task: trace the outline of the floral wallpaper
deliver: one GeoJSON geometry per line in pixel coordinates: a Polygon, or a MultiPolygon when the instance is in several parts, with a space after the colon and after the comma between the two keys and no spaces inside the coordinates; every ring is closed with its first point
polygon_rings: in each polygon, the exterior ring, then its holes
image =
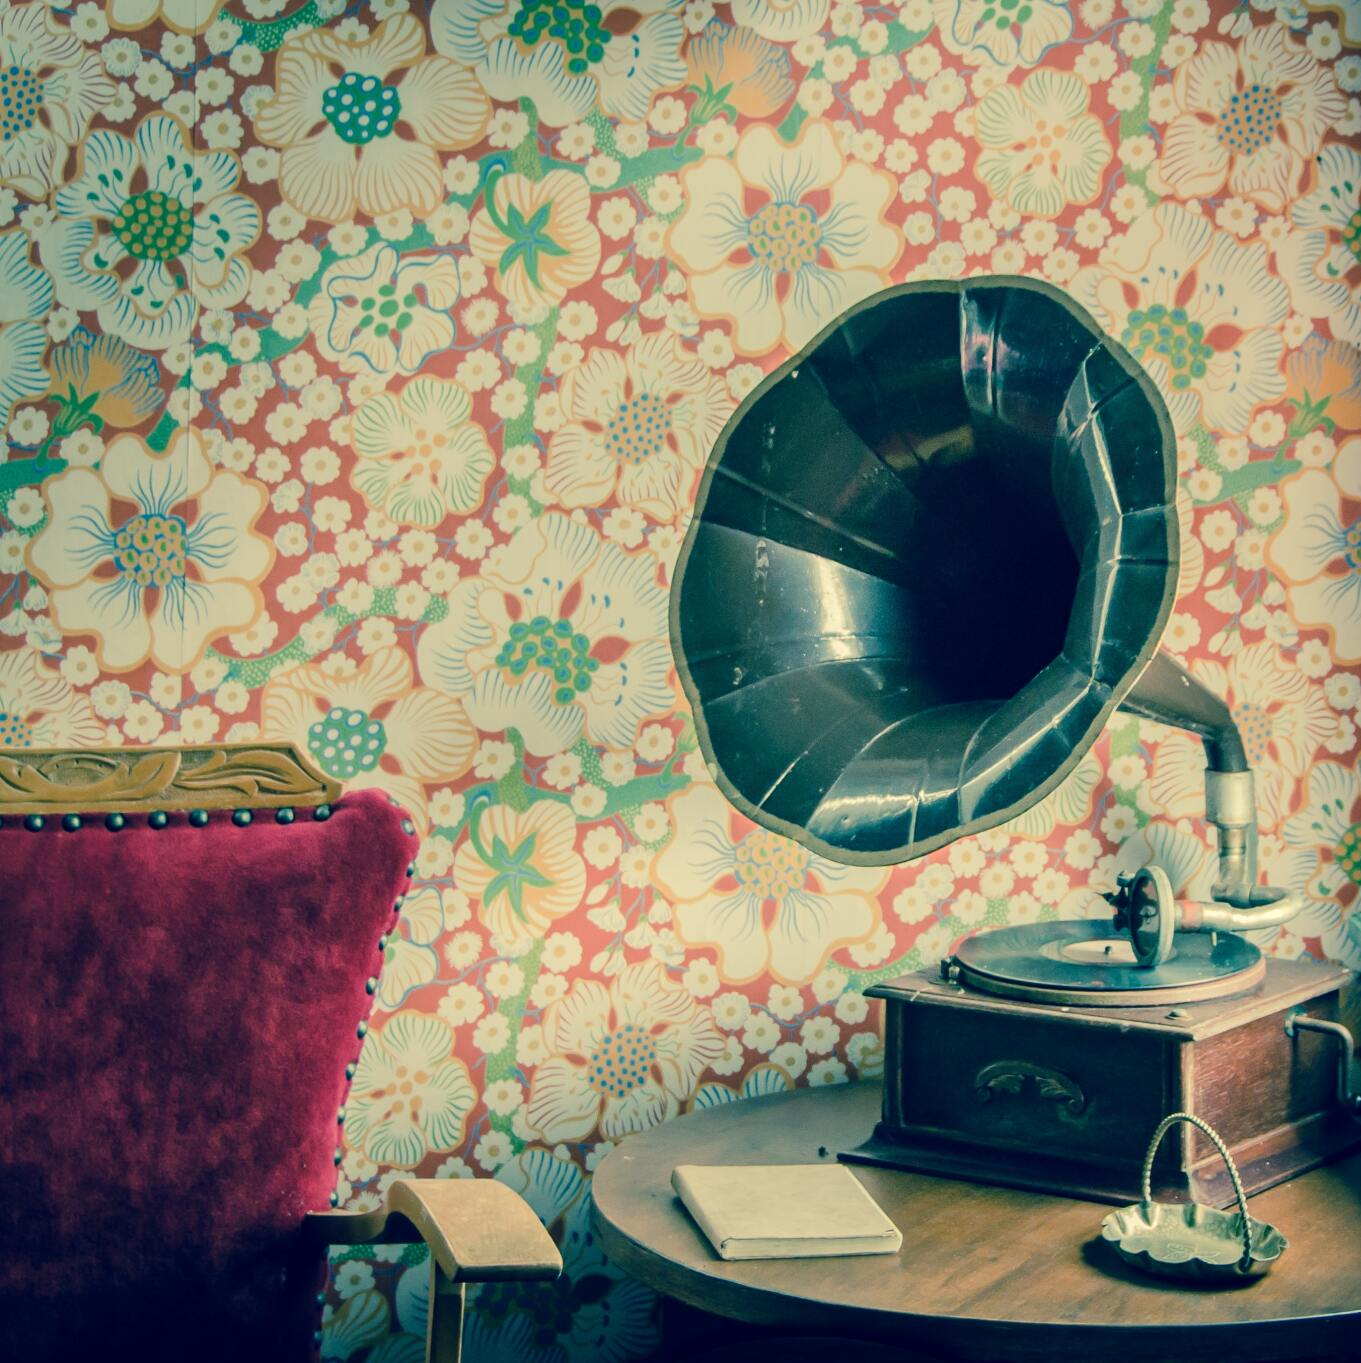
{"type": "MultiPolygon", "coordinates": [[[[1067,289],[1148,367],[1177,427],[1185,560],[1166,647],[1232,704],[1258,774],[1265,871],[1307,905],[1267,946],[1361,965],[1361,799],[1356,728],[1361,680],[1361,7],[1296,0],[913,0],[864,4],[809,0],[89,0],[0,2],[0,741],[11,746],[289,738],[350,787],[379,786],[410,808],[423,836],[415,888],[394,936],[350,1103],[338,1195],[358,1208],[406,1176],[497,1177],[523,1193],[562,1243],[567,1272],[556,1286],[485,1286],[468,1318],[470,1358],[553,1363],[642,1360],[657,1342],[656,1299],[605,1261],[589,1224],[591,1170],[621,1140],[680,1113],[788,1087],[876,1075],[883,1059],[865,985],[934,962],[973,927],[1081,914],[1120,871],[1153,856],[1194,893],[1212,877],[1195,740],[1120,716],[1063,788],[1012,824],[895,871],[835,866],[741,820],[706,776],[669,652],[666,593],[703,461],[723,423],[763,374],[849,304],[895,281],[993,272],[1039,275],[1067,289]]],[[[420,1360],[426,1289],[420,1249],[337,1250],[321,1353],[354,1363],[420,1360]]]]}

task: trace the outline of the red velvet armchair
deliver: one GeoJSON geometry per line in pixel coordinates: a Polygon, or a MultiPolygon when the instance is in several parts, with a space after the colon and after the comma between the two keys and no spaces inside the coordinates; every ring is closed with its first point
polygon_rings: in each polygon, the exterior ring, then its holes
{"type": "Polygon", "coordinates": [[[387,934],[399,915],[418,839],[403,812],[374,790],[344,795],[283,745],[210,748],[0,752],[0,902],[5,933],[0,979],[0,1363],[128,1357],[143,1363],[299,1363],[316,1357],[326,1245],[423,1239],[431,1248],[430,1360],[457,1359],[464,1282],[500,1278],[553,1278],[562,1266],[554,1243],[513,1191],[488,1179],[398,1181],[380,1212],[330,1211],[348,1086],[364,1034],[387,934]]]}

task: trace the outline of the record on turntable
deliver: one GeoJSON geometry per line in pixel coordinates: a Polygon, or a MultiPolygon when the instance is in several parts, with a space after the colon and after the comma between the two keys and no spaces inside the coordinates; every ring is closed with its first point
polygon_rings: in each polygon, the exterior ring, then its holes
{"type": "Polygon", "coordinates": [[[1258,947],[1228,930],[1207,933],[1177,932],[1174,927],[1187,910],[1177,904],[1166,872],[1154,865],[1120,879],[1119,892],[1109,897],[1117,911],[1114,920],[1077,920],[1024,925],[976,933],[964,940],[942,968],[945,978],[996,996],[1077,1006],[1144,1006],[1221,998],[1248,990],[1262,980],[1266,966],[1258,947]]]}
{"type": "Polygon", "coordinates": [[[1262,980],[1266,965],[1256,946],[1232,933],[1181,935],[1159,965],[1141,966],[1127,937],[1113,936],[1109,922],[1070,921],[1019,926],[975,934],[960,944],[947,968],[947,976],[969,987],[1000,997],[1081,1006],[1147,1006],[1220,998],[1247,990],[1262,980]]]}

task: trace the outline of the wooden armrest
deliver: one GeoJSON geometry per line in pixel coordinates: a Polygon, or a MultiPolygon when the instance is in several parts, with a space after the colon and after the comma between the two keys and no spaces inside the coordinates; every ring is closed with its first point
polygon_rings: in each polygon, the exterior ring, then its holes
{"type": "Polygon", "coordinates": [[[328,1245],[425,1241],[441,1271],[456,1282],[508,1279],[551,1280],[560,1275],[563,1266],[557,1247],[526,1202],[510,1188],[491,1179],[400,1179],[389,1187],[385,1208],[370,1212],[335,1211],[310,1213],[305,1217],[305,1232],[313,1242],[328,1245]]]}

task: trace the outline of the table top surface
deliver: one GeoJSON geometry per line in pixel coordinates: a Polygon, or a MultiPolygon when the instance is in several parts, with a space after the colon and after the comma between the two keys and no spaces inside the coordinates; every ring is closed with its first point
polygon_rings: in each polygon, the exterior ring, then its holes
{"type": "Polygon", "coordinates": [[[596,1217],[605,1252],[619,1267],[665,1294],[708,1311],[747,1321],[836,1330],[948,1349],[955,1357],[996,1359],[1087,1358],[1098,1348],[1107,1358],[1261,1360],[1361,1354],[1361,1154],[1263,1192],[1251,1201],[1253,1215],[1280,1228],[1291,1247],[1266,1277],[1224,1290],[1182,1286],[1129,1270],[1099,1238],[1109,1206],[869,1166],[849,1166],[904,1234],[899,1255],[730,1262],[720,1260],[672,1192],[669,1179],[676,1164],[820,1163],[862,1143],[879,1117],[881,1088],[865,1083],[794,1092],[707,1109],[627,1139],[602,1162],[593,1179],[596,1217]]]}

